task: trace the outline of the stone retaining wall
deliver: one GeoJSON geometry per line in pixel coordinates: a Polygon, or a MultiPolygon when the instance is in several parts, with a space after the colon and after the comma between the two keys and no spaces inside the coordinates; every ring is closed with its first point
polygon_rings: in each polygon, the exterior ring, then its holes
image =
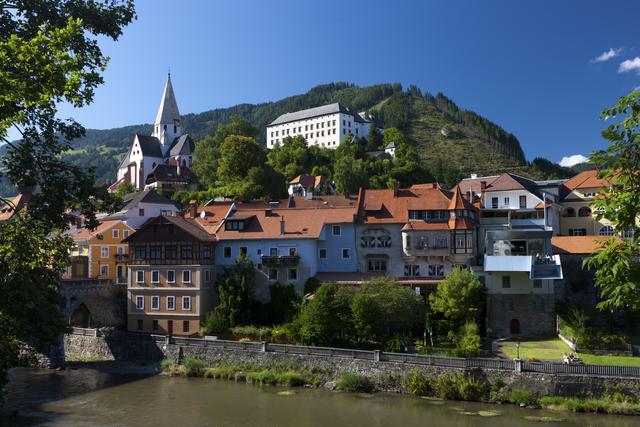
{"type": "Polygon", "coordinates": [[[551,374],[475,368],[467,369],[418,365],[407,363],[383,362],[345,358],[302,355],[268,352],[250,351],[194,346],[184,346],[156,341],[149,336],[112,331],[98,337],[75,335],[66,335],[64,339],[65,356],[84,357],[98,357],[109,360],[123,360],[135,362],[157,362],[165,358],[178,361],[186,357],[195,357],[204,360],[211,365],[222,362],[232,364],[256,363],[266,366],[282,364],[313,369],[320,373],[321,380],[326,383],[334,380],[343,372],[353,372],[365,375],[373,381],[378,390],[390,392],[403,392],[402,379],[412,369],[418,369],[432,378],[443,375],[450,375],[463,372],[491,383],[500,380],[511,387],[527,389],[539,395],[576,396],[585,397],[602,395],[608,387],[618,387],[635,396],[640,397],[640,378],[597,377],[560,374],[551,374]]]}

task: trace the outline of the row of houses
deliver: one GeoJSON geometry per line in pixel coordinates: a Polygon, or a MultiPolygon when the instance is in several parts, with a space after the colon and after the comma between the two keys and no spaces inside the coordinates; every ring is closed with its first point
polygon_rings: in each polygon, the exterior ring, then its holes
{"type": "Polygon", "coordinates": [[[560,253],[589,252],[595,247],[596,236],[607,236],[615,233],[607,221],[599,220],[588,210],[593,197],[607,185],[591,170],[566,181],[534,181],[512,174],[464,179],[451,191],[437,184],[423,184],[404,189],[363,190],[356,196],[328,195],[291,196],[280,201],[211,201],[201,207],[193,201],[183,213],[170,208],[154,210],[151,217],[135,217],[148,211],[131,206],[129,211],[105,218],[99,229],[80,233],[74,238],[87,240],[101,249],[87,252],[87,271],[90,275],[108,272],[92,260],[105,254],[104,246],[113,245],[114,279],[127,282],[128,330],[163,334],[196,335],[203,317],[216,305],[215,280],[234,266],[238,257],[244,254],[255,266],[256,298],[265,302],[269,297],[269,287],[275,283],[291,283],[301,295],[309,278],[344,285],[356,285],[377,276],[391,276],[402,286],[410,286],[421,296],[433,291],[454,267],[469,268],[487,288],[486,333],[493,336],[506,336],[516,334],[543,335],[555,332],[555,305],[558,281],[564,278],[560,253]]]}

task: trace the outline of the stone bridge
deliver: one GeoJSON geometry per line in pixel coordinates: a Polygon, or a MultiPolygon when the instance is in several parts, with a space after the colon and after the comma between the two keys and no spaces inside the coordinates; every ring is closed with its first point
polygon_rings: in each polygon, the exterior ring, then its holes
{"type": "Polygon", "coordinates": [[[73,326],[86,327],[121,326],[125,324],[126,316],[126,284],[117,284],[114,280],[92,279],[75,279],[71,280],[62,280],[60,287],[60,293],[63,298],[63,312],[69,324],[73,326]]]}

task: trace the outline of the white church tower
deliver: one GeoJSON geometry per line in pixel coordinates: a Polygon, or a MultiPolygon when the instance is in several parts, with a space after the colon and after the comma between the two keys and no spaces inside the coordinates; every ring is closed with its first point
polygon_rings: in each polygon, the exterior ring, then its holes
{"type": "Polygon", "coordinates": [[[169,73],[155,121],[152,136],[159,139],[163,156],[166,156],[168,150],[176,138],[182,135],[183,131],[181,120],[171,81],[171,74],[169,73]]]}

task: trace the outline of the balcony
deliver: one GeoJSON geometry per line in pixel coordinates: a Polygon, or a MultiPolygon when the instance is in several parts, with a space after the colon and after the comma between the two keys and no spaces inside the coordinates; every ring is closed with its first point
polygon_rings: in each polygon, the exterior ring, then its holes
{"type": "Polygon", "coordinates": [[[127,254],[116,254],[114,255],[116,262],[127,262],[129,257],[129,255],[127,254]]]}
{"type": "Polygon", "coordinates": [[[546,279],[563,279],[561,264],[559,255],[555,255],[539,258],[535,256],[525,255],[520,256],[516,255],[509,256],[507,255],[485,255],[484,264],[484,272],[528,272],[531,280],[546,279]]]}
{"type": "Polygon", "coordinates": [[[285,267],[293,266],[297,266],[299,263],[299,255],[290,255],[288,256],[262,256],[261,260],[263,265],[268,266],[287,266],[285,267]]]}
{"type": "Polygon", "coordinates": [[[405,246],[403,250],[406,256],[445,256],[450,254],[449,246],[446,244],[441,245],[435,244],[418,244],[413,247],[409,247],[405,246]]]}

